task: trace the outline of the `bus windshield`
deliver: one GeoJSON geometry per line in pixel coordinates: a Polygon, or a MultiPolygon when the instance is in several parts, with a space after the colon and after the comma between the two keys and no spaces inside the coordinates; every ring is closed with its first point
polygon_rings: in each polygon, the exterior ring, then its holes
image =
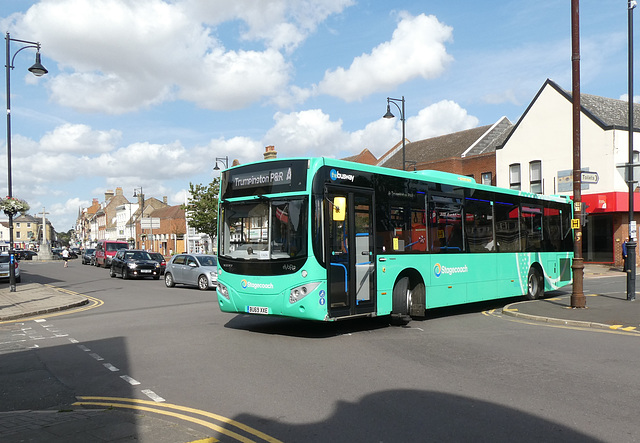
{"type": "Polygon", "coordinates": [[[220,256],[233,259],[252,260],[274,260],[306,257],[307,251],[306,228],[307,212],[307,199],[302,197],[284,199],[282,198],[270,200],[263,198],[257,201],[225,203],[222,208],[220,256]]]}

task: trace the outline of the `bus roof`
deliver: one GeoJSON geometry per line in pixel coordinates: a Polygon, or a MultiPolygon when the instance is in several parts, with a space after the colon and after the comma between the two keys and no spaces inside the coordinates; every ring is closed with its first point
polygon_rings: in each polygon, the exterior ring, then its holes
{"type": "Polygon", "coordinates": [[[427,170],[405,171],[380,166],[363,164],[354,162],[326,157],[292,157],[290,158],[280,158],[269,160],[263,160],[230,167],[229,170],[251,165],[272,162],[298,160],[308,160],[310,168],[315,169],[321,166],[334,166],[359,171],[403,177],[410,179],[422,180],[483,190],[527,197],[536,199],[561,202],[566,203],[570,201],[570,197],[562,195],[548,195],[531,193],[523,191],[476,183],[472,177],[446,172],[435,170],[427,170]]]}

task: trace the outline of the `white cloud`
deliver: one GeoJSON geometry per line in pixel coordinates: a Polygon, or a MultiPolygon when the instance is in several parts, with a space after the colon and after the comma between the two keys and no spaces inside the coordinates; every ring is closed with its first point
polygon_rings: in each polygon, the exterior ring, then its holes
{"type": "MultiPolygon", "coordinates": [[[[629,97],[628,93],[624,94],[622,94],[619,98],[619,100],[624,101],[628,101],[628,97],[629,97]]],[[[634,95],[633,102],[636,103],[640,103],[640,95],[634,95]]]]}
{"type": "MultiPolygon", "coordinates": [[[[261,142],[247,137],[234,137],[227,140],[223,138],[219,138],[211,141],[207,146],[194,150],[200,158],[206,159],[207,164],[212,170],[215,166],[214,163],[216,158],[228,157],[228,165],[230,168],[235,160],[242,164],[252,162],[262,159],[263,146],[261,142]]],[[[224,163],[218,163],[219,169],[224,167],[224,163]]]]}
{"type": "Polygon", "coordinates": [[[177,99],[189,100],[206,109],[238,109],[277,93],[288,84],[291,67],[278,50],[270,48],[263,50],[228,50],[217,40],[211,36],[212,29],[207,27],[201,18],[186,12],[183,2],[168,3],[160,0],[141,0],[134,2],[117,0],[43,0],[33,6],[22,16],[15,15],[16,27],[46,43],[46,57],[62,61],[60,75],[50,74],[48,82],[52,97],[57,103],[85,112],[101,112],[109,114],[119,114],[177,99]]]}
{"type": "Polygon", "coordinates": [[[265,41],[268,47],[279,50],[284,50],[289,53],[298,47],[309,35],[315,31],[318,25],[331,15],[340,13],[348,7],[354,4],[354,0],[240,0],[221,2],[210,2],[199,0],[186,0],[179,3],[184,11],[188,12],[196,20],[201,20],[211,25],[215,25],[224,21],[241,20],[245,26],[240,29],[241,39],[252,41],[265,41]]]}
{"type": "Polygon", "coordinates": [[[415,141],[469,129],[478,126],[479,121],[476,117],[468,115],[467,111],[454,102],[449,100],[443,100],[420,110],[417,116],[408,118],[406,122],[406,135],[409,140],[415,141]]]}
{"type": "Polygon", "coordinates": [[[45,152],[68,153],[74,153],[83,154],[89,152],[98,153],[111,151],[115,148],[121,137],[121,132],[116,130],[104,131],[94,131],[89,126],[81,124],[71,124],[67,123],[57,127],[52,131],[45,134],[40,140],[40,149],[45,152]]]}
{"type": "Polygon", "coordinates": [[[275,113],[275,124],[266,134],[263,139],[268,145],[275,145],[279,157],[315,156],[321,155],[331,157],[346,149],[345,144],[348,140],[348,136],[342,129],[342,121],[331,121],[330,116],[317,109],[288,113],[275,113]]]}
{"type": "Polygon", "coordinates": [[[342,98],[349,102],[360,99],[367,95],[380,90],[390,90],[400,84],[419,77],[426,79],[434,78],[442,74],[448,64],[452,61],[452,57],[446,52],[445,43],[452,38],[452,28],[439,22],[436,17],[423,14],[414,17],[402,12],[401,19],[390,41],[381,44],[372,50],[370,54],[364,54],[355,58],[348,69],[340,68],[326,72],[324,78],[317,87],[317,92],[342,98]]]}

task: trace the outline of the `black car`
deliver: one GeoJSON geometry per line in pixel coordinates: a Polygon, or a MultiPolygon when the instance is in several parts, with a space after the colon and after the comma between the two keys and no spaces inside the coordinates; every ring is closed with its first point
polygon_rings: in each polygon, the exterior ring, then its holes
{"type": "Polygon", "coordinates": [[[83,264],[93,264],[95,249],[96,248],[86,248],[81,256],[82,265],[83,264]]]}
{"type": "Polygon", "coordinates": [[[160,264],[161,268],[161,275],[165,275],[164,274],[166,267],[166,260],[162,254],[158,252],[149,252],[149,254],[153,260],[155,260],[160,264]]]}
{"type": "Polygon", "coordinates": [[[157,261],[153,260],[146,250],[119,249],[111,261],[110,276],[114,277],[119,274],[123,279],[139,277],[152,277],[157,281],[160,277],[160,265],[157,261]]]}
{"type": "Polygon", "coordinates": [[[18,260],[32,260],[34,256],[38,256],[36,252],[31,250],[15,250],[15,255],[18,260]]]}

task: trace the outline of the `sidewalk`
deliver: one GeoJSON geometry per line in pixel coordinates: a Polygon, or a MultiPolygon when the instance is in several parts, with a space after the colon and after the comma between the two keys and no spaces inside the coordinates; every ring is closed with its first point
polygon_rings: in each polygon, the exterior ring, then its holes
{"type": "MultiPolygon", "coordinates": [[[[568,326],[614,330],[640,333],[640,294],[635,301],[626,301],[626,286],[606,294],[596,295],[585,290],[586,308],[582,309],[571,308],[571,294],[562,295],[557,297],[548,297],[540,300],[516,302],[506,306],[502,310],[502,314],[529,320],[568,326]]],[[[606,266],[586,264],[584,271],[585,279],[607,276],[612,276],[626,277],[620,269],[612,269],[606,266]]],[[[640,280],[637,280],[637,289],[640,289],[640,280]]]]}
{"type": "Polygon", "coordinates": [[[57,290],[50,286],[44,285],[38,283],[16,284],[16,292],[10,292],[10,285],[0,287],[0,321],[7,321],[59,311],[84,305],[89,303],[89,300],[85,297],[57,290]]]}

